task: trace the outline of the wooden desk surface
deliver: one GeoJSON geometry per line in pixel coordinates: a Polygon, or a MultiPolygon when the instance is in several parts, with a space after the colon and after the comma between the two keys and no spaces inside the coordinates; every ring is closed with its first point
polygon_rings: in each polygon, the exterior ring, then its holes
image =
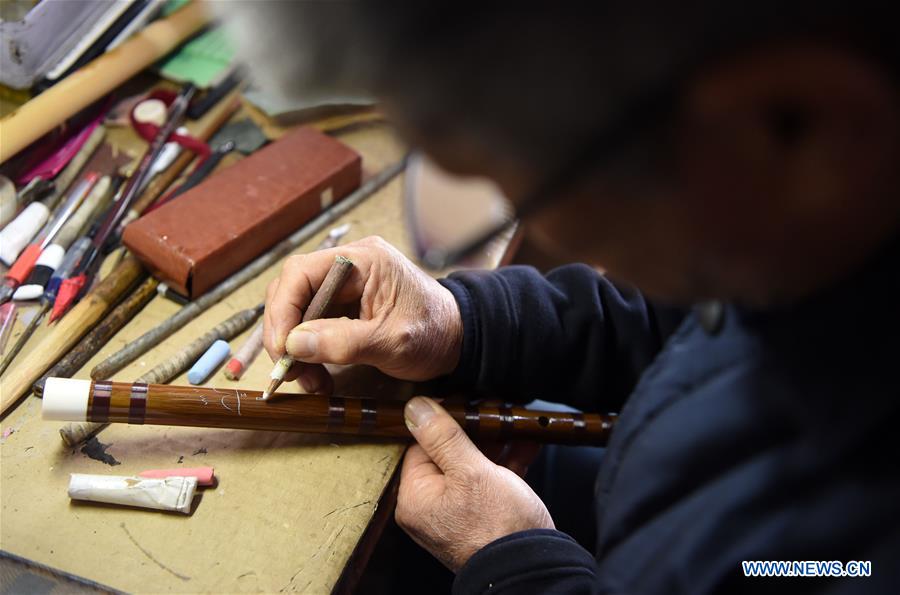
{"type": "MultiPolygon", "coordinates": [[[[59,423],[40,420],[40,400],[30,395],[2,422],[2,457],[0,461],[0,547],[20,556],[129,592],[331,592],[374,513],[403,452],[404,444],[368,442],[287,433],[118,425],[106,429],[98,437],[117,462],[114,467],[64,447],[58,433],[59,423]],[[182,466],[214,465],[219,485],[204,490],[198,506],[190,516],[69,501],[66,490],[70,473],[135,474],[145,469],[182,466]]],[[[132,380],[219,321],[262,300],[266,285],[282,267],[278,263],[116,375],[115,379],[132,380]]],[[[402,221],[401,176],[336,223],[350,222],[352,226],[343,243],[377,233],[407,253],[409,245],[402,221]]],[[[364,169],[369,175],[401,157],[402,149],[386,126],[373,126],[339,136],[364,156],[364,169]]],[[[179,306],[158,296],[75,376],[84,379],[95,364],[174,313],[179,306]]],[[[337,393],[410,397],[411,387],[360,368],[335,369],[337,393]]],[[[230,382],[218,370],[206,386],[264,388],[272,364],[263,353],[238,383],[230,382]]],[[[298,251],[314,249],[329,230],[324,230],[298,251]]],[[[242,343],[249,331],[231,342],[233,349],[242,343]]],[[[188,384],[184,374],[171,383],[188,384]]],[[[496,264],[501,254],[490,254],[488,259],[496,264]]],[[[37,344],[39,333],[29,343],[37,344]]]]}

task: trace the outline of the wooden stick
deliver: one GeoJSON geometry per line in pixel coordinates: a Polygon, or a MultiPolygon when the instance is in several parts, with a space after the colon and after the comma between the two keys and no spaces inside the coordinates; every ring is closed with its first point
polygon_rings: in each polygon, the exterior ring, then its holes
{"type": "Polygon", "coordinates": [[[169,52],[208,22],[206,8],[202,2],[195,1],[188,4],[168,17],[157,21],[147,27],[117,48],[104,54],[19,108],[0,123],[0,135],[3,139],[0,149],[0,164],[71,116],[83,109],[169,52]]]}
{"type": "MultiPolygon", "coordinates": [[[[218,339],[230,340],[251,326],[263,311],[263,304],[254,308],[246,309],[238,312],[216,326],[211,330],[137,379],[139,383],[160,384],[168,382],[186,369],[218,339]]],[[[74,424],[68,424],[60,429],[60,435],[67,445],[74,446],[100,432],[108,424],[91,421],[74,424]]]]}
{"type": "MultiPolygon", "coordinates": [[[[315,293],[302,317],[302,322],[305,322],[322,318],[335,295],[341,290],[353,269],[353,262],[348,258],[338,255],[326,275],[319,289],[315,293]]],[[[265,400],[279,388],[286,374],[296,361],[290,354],[285,353],[275,365],[270,375],[271,381],[267,388],[262,394],[262,399],[265,400]]]]}
{"type": "Polygon", "coordinates": [[[108,378],[192,320],[201,313],[267,269],[337,219],[368,198],[402,171],[406,161],[401,161],[386,168],[364,183],[353,193],[308,223],[293,234],[222,282],[210,291],[189,303],[167,320],[130,343],[123,349],[97,365],[91,372],[92,378],[108,378]]]}
{"type": "Polygon", "coordinates": [[[23,396],[27,393],[34,381],[59,359],[108,312],[120,298],[145,271],[133,256],[129,255],[80,302],[69,313],[59,324],[43,337],[42,341],[16,362],[16,366],[9,371],[2,380],[2,395],[0,395],[0,415],[2,415],[23,396]]]}
{"type": "MultiPolygon", "coordinates": [[[[404,421],[404,402],[399,400],[280,394],[265,402],[257,391],[50,378],[44,391],[43,418],[54,420],[87,420],[97,423],[122,423],[340,434],[408,439],[410,435],[404,421]]],[[[605,445],[615,422],[616,416],[565,412],[534,411],[519,407],[493,407],[445,402],[444,407],[472,437],[506,440],[522,440],[571,445],[605,445]]]]}

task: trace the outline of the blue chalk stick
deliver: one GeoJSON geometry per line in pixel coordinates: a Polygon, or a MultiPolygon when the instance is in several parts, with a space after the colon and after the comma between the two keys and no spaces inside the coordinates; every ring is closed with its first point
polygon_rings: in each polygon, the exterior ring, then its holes
{"type": "Polygon", "coordinates": [[[197,361],[188,372],[188,380],[193,385],[202,384],[210,375],[229,356],[231,352],[229,344],[223,340],[217,340],[197,361]]]}

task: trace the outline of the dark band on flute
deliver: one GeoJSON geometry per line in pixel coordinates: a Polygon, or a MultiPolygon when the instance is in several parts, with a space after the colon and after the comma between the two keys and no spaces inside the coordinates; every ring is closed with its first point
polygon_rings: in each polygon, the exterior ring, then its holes
{"type": "MultiPolygon", "coordinates": [[[[404,418],[405,401],[362,398],[280,394],[267,401],[262,401],[260,392],[185,386],[153,385],[51,378],[45,386],[43,413],[45,418],[59,420],[203,427],[341,434],[402,438],[410,437],[404,418]]],[[[615,416],[564,412],[534,411],[515,406],[491,406],[444,401],[442,405],[457,422],[473,437],[508,440],[527,440],[548,443],[591,445],[605,445],[614,426],[615,416]]]]}
{"type": "MultiPolygon", "coordinates": [[[[94,383],[88,410],[89,411],[88,420],[99,423],[103,423],[108,421],[112,395],[112,382],[104,381],[94,383]]],[[[143,422],[133,422],[137,424],[143,422]]]]}
{"type": "Polygon", "coordinates": [[[148,390],[148,385],[144,383],[133,383],[131,389],[129,409],[129,423],[136,424],[143,424],[146,413],[146,402],[148,390]]]}
{"type": "Polygon", "coordinates": [[[328,427],[331,429],[335,429],[344,425],[345,421],[346,409],[344,403],[344,399],[339,397],[329,397],[328,422],[328,427]]]}
{"type": "Polygon", "coordinates": [[[478,408],[476,405],[469,403],[465,405],[465,421],[464,428],[467,434],[477,435],[479,428],[479,420],[480,420],[478,408]]]}
{"type": "Polygon", "coordinates": [[[360,429],[361,433],[370,433],[375,430],[377,423],[377,403],[375,399],[369,398],[364,398],[360,400],[360,406],[361,410],[360,415],[360,429]]]}
{"type": "Polygon", "coordinates": [[[514,430],[514,419],[512,409],[507,406],[502,406],[499,408],[500,428],[500,434],[499,438],[504,439],[508,439],[514,430]]]}

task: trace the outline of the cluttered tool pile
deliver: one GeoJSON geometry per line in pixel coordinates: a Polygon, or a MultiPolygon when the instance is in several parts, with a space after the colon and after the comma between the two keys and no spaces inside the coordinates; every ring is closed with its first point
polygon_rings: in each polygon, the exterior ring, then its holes
{"type": "MultiPolygon", "coordinates": [[[[224,36],[199,2],[140,0],[87,6],[47,2],[20,2],[4,7],[4,42],[2,92],[4,117],[0,123],[0,261],[0,357],[3,415],[33,391],[40,396],[47,378],[73,376],[157,296],[177,302],[179,310],[89,371],[93,379],[106,380],[302,245],[394,178],[403,168],[398,161],[364,179],[360,154],[317,126],[299,126],[267,135],[260,126],[274,121],[242,97],[247,85],[224,36]],[[17,63],[6,54],[15,47],[31,59],[17,63]],[[54,34],[34,37],[35,28],[54,34]]],[[[222,378],[237,383],[262,349],[262,303],[227,317],[138,378],[137,383],[165,384],[187,370],[190,384],[203,385],[232,354],[229,341],[252,329],[225,366],[222,378]]],[[[60,431],[67,444],[79,445],[103,428],[101,423],[67,426],[60,431]]],[[[338,124],[379,120],[372,108],[364,107],[338,117],[338,124]]],[[[333,227],[319,247],[335,246],[350,226],[333,227]]]]}
{"type": "MultiPolygon", "coordinates": [[[[2,415],[7,416],[19,405],[42,397],[44,419],[74,422],[59,429],[66,446],[76,451],[112,423],[151,424],[408,438],[399,400],[275,393],[293,362],[288,356],[276,363],[265,387],[245,383],[244,376],[262,350],[262,291],[246,289],[297,249],[334,247],[352,228],[344,217],[404,171],[402,150],[364,174],[362,153],[341,140],[341,130],[384,122],[370,106],[354,107],[323,119],[320,105],[306,125],[280,127],[278,117],[250,103],[247,83],[221,33],[198,2],[137,0],[102,4],[75,15],[69,3],[31,2],[19,21],[3,20],[4,52],[17,46],[37,58],[4,70],[1,77],[5,117],[0,122],[0,258],[3,264],[0,286],[0,376],[2,415]],[[188,341],[173,346],[172,337],[202,317],[209,324],[188,341]],[[210,322],[209,313],[243,291],[245,304],[210,322]],[[28,36],[38,26],[56,28],[54,47],[28,36]],[[189,386],[168,386],[185,373],[189,386]],[[122,334],[138,320],[142,332],[122,334]],[[156,363],[137,373],[146,356],[156,363]]],[[[67,488],[71,498],[191,513],[195,488],[214,483],[212,467],[144,469],[130,477],[72,473],[67,488]]],[[[611,422],[601,417],[460,404],[447,409],[474,435],[576,443],[603,442],[611,422]]],[[[304,315],[304,320],[327,316],[328,304],[352,270],[353,262],[340,256],[304,315]]],[[[383,233],[377,223],[359,233],[383,233]]],[[[396,465],[397,454],[380,459],[396,465]]]]}

